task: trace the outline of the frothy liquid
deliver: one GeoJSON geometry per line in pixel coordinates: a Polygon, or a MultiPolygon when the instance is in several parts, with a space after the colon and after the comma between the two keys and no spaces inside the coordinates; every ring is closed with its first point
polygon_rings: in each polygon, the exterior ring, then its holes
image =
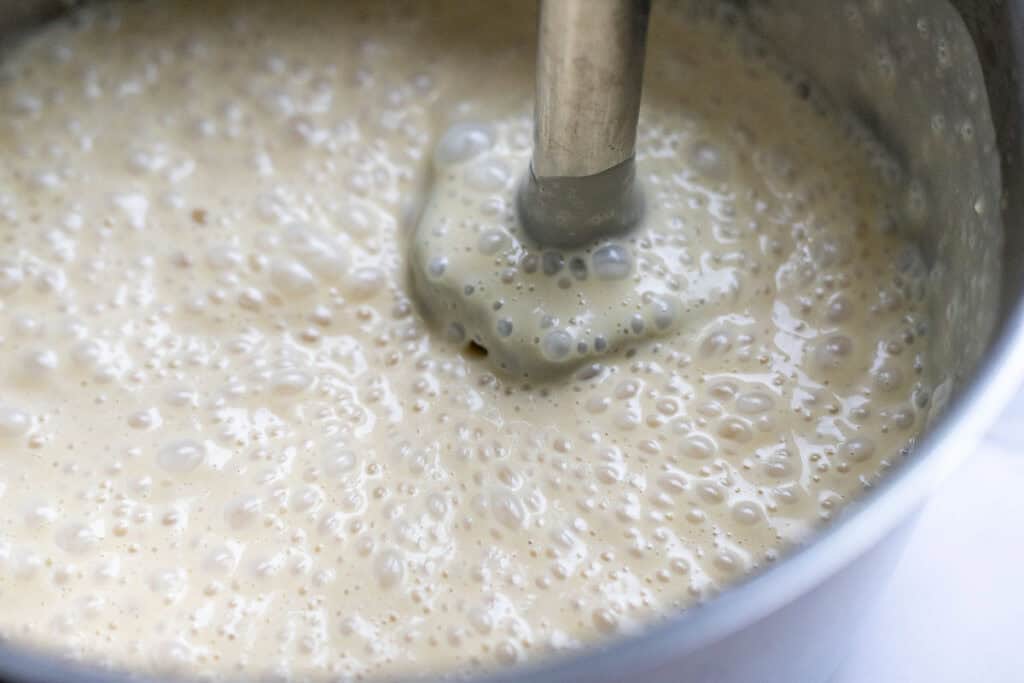
{"type": "MultiPolygon", "coordinates": [[[[408,227],[432,157],[458,169],[437,211],[475,236],[472,247],[511,271],[504,285],[574,290],[571,258],[551,274],[512,258],[514,184],[528,155],[534,19],[530,3],[106,2],[38,33],[6,57],[0,73],[0,364],[0,633],[108,664],[218,676],[274,672],[291,678],[491,667],[536,658],[621,632],[700,601],[774,560],[872,483],[912,443],[926,404],[922,267],[916,251],[899,238],[889,162],[850,124],[772,61],[757,40],[712,15],[655,7],[637,163],[650,210],[644,229],[615,246],[629,252],[628,273],[619,253],[589,254],[587,266],[680,302],[678,324],[657,339],[621,344],[561,383],[532,383],[491,374],[490,366],[420,320],[405,286],[408,227]]],[[[565,329],[565,314],[518,311],[508,323],[565,329]]]]}

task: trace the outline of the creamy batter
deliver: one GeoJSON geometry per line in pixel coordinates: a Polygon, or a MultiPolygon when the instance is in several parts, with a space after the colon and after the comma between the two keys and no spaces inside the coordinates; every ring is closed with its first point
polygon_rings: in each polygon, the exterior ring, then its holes
{"type": "MultiPolygon", "coordinates": [[[[655,338],[621,336],[615,347],[560,382],[496,373],[464,335],[424,323],[409,293],[406,257],[412,225],[424,211],[474,237],[449,244],[483,255],[496,277],[488,302],[529,289],[576,292],[580,265],[531,252],[515,238],[514,187],[529,157],[534,6],[523,2],[223,2],[102,3],[34,34],[4,56],[0,83],[0,634],[105,664],[214,677],[272,673],[291,679],[486,668],[534,659],[627,631],[701,601],[772,562],[882,475],[911,445],[927,401],[923,267],[915,249],[900,237],[892,163],[871,141],[726,15],[656,4],[636,157],[649,208],[644,226],[583,265],[637,296],[623,310],[623,325],[655,325],[670,299],[673,321],[655,338]],[[421,207],[432,164],[447,190],[421,207]]],[[[535,311],[508,304],[510,328],[569,329],[565,314],[542,310],[550,292],[535,311]]],[[[555,338],[544,352],[561,353],[566,339],[555,338]]]]}

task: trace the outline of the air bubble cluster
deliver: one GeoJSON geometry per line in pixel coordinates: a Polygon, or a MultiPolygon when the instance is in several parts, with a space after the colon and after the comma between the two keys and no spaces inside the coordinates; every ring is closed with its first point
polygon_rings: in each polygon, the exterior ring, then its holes
{"type": "Polygon", "coordinates": [[[578,250],[547,250],[525,239],[515,219],[515,189],[530,161],[534,15],[530,3],[407,3],[399,13],[387,2],[164,1],[88,4],[6,51],[0,83],[4,153],[0,186],[0,572],[0,637],[57,649],[71,657],[196,680],[353,680],[476,671],[511,665],[633,631],[666,614],[703,602],[799,543],[906,457],[938,393],[930,375],[926,264],[887,209],[904,201],[836,110],[799,97],[769,52],[738,23],[672,6],[653,25],[636,161],[649,209],[640,229],[578,250]],[[413,223],[422,215],[420,292],[443,287],[445,307],[416,300],[407,285],[413,223]]]}

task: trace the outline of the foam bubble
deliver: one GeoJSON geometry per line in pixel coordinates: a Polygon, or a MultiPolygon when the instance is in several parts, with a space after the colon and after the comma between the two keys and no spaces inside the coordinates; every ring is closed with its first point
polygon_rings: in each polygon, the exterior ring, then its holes
{"type": "Polygon", "coordinates": [[[461,122],[453,125],[442,135],[435,149],[434,156],[435,163],[444,166],[460,163],[471,160],[490,148],[494,144],[495,134],[493,127],[484,123],[470,122],[461,122]]]}
{"type": "Polygon", "coordinates": [[[545,334],[541,341],[541,351],[546,358],[553,361],[563,360],[569,356],[573,349],[574,344],[574,340],[572,336],[568,331],[561,329],[557,329],[549,331],[545,334]]]}
{"type": "Polygon", "coordinates": [[[297,261],[286,259],[275,259],[271,265],[271,271],[270,275],[271,283],[280,293],[287,295],[300,295],[312,293],[316,288],[316,282],[311,272],[297,261]]]}
{"type": "Polygon", "coordinates": [[[632,254],[628,248],[617,244],[606,244],[596,249],[591,258],[592,268],[596,277],[602,280],[621,280],[630,276],[633,268],[632,254]]]}
{"type": "Polygon", "coordinates": [[[479,192],[488,193],[499,191],[507,187],[512,178],[512,174],[505,162],[495,158],[477,161],[465,171],[465,182],[468,187],[479,192]]]}
{"type": "Polygon", "coordinates": [[[180,439],[169,443],[159,449],[157,458],[160,465],[163,469],[174,474],[184,474],[194,470],[206,459],[206,447],[200,442],[193,439],[180,439]]]}
{"type": "Polygon", "coordinates": [[[26,412],[12,406],[0,404],[0,438],[4,438],[8,439],[22,436],[28,433],[32,425],[32,417],[26,412]]]}

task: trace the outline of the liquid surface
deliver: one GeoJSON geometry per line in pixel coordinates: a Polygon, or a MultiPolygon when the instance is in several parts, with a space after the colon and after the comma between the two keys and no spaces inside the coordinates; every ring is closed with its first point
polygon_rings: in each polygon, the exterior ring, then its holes
{"type": "Polygon", "coordinates": [[[4,59],[0,79],[0,582],[0,633],[100,663],[215,677],[270,673],[298,679],[498,667],[582,646],[692,606],[779,557],[881,476],[912,444],[926,401],[922,266],[916,251],[900,238],[883,154],[731,21],[665,6],[655,7],[636,159],[650,210],[642,231],[613,245],[629,255],[588,253],[587,273],[606,272],[640,294],[622,310],[631,317],[657,297],[672,297],[679,317],[658,338],[630,344],[628,335],[564,382],[542,383],[497,375],[460,340],[423,322],[408,294],[406,248],[431,163],[449,170],[448,193],[426,208],[458,229],[450,244],[471,244],[506,289],[511,325],[565,330],[573,313],[526,310],[519,286],[567,307],[577,286],[571,258],[525,265],[514,239],[514,186],[529,156],[534,16],[524,3],[305,3],[219,2],[105,3],[32,36],[4,59]]]}

